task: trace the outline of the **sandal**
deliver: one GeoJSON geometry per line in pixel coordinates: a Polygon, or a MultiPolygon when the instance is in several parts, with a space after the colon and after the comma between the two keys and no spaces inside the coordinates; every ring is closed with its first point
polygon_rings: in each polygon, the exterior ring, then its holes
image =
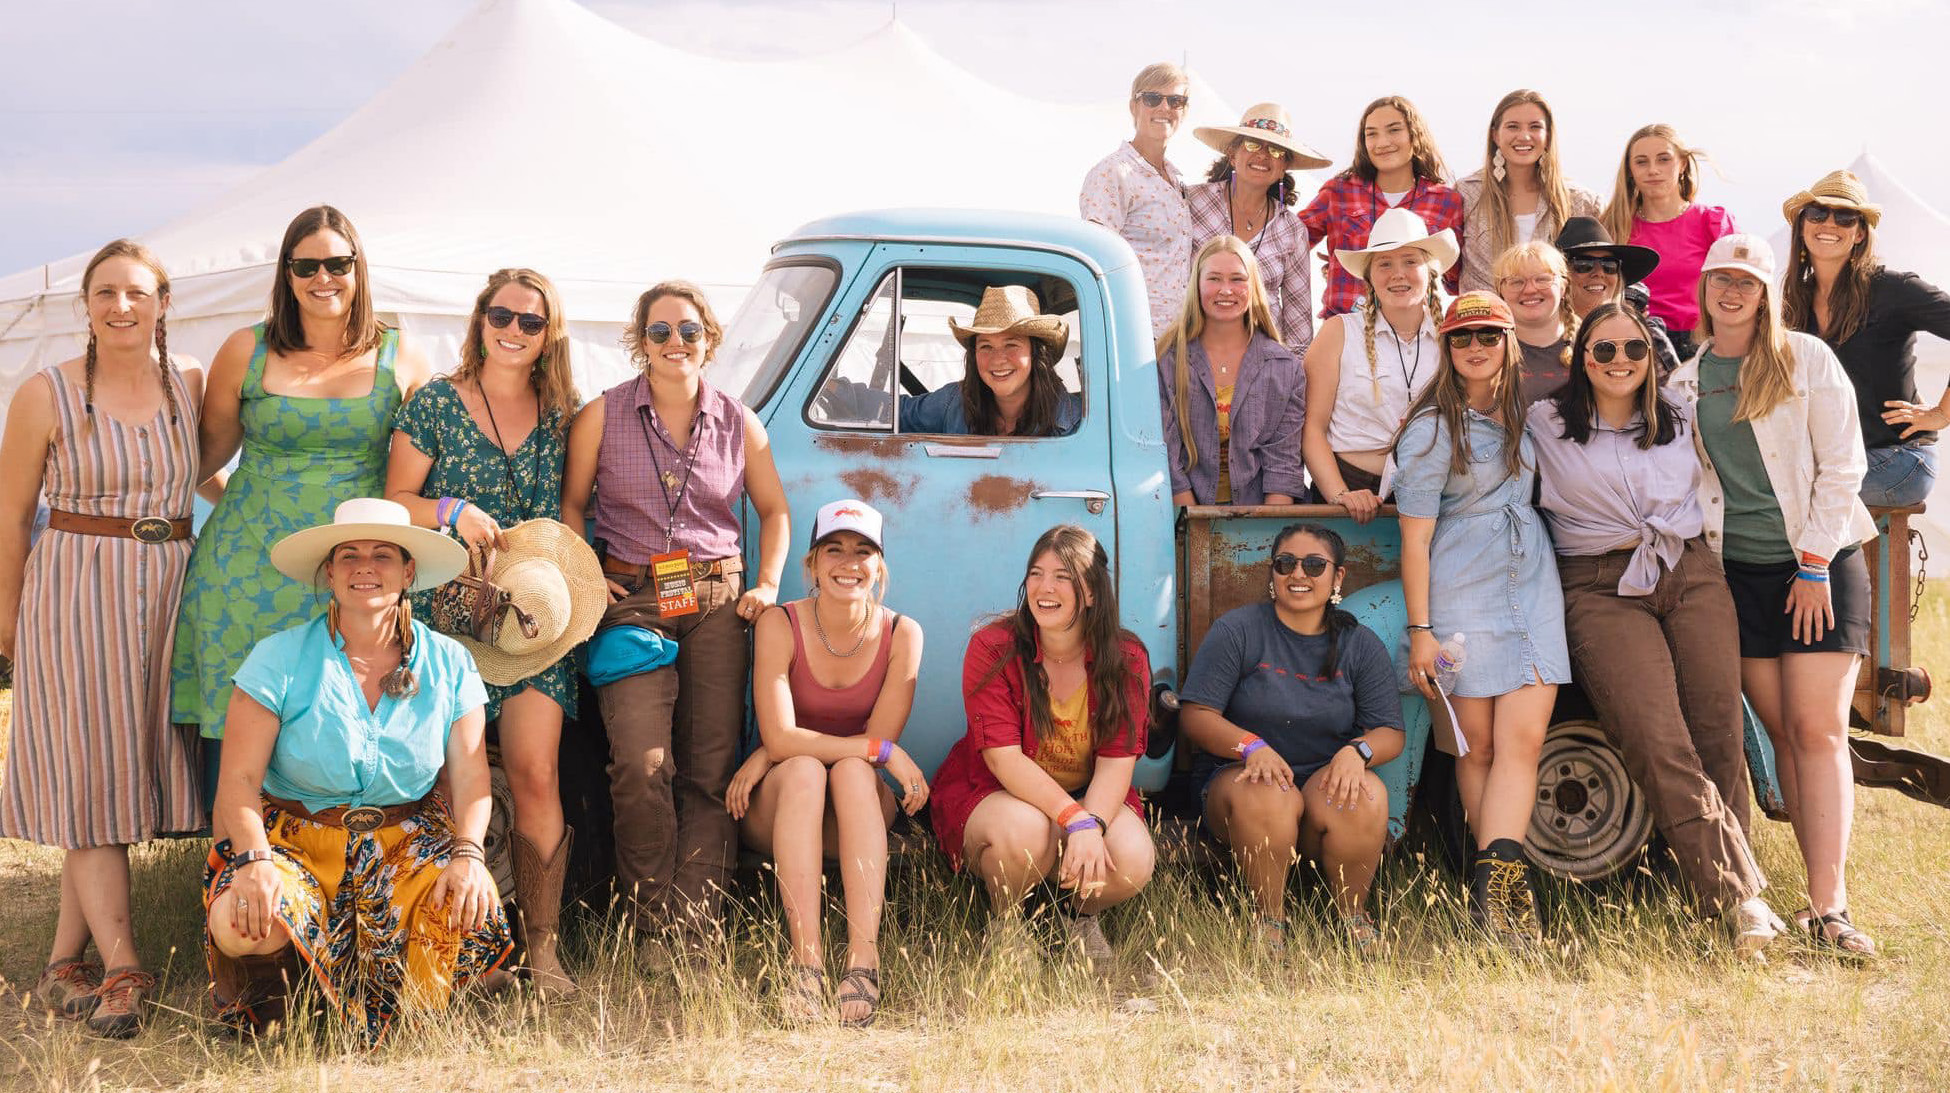
{"type": "Polygon", "coordinates": [[[812,1024],[824,1021],[827,1017],[825,982],[823,968],[817,965],[794,965],[789,969],[787,978],[780,993],[780,1000],[784,1016],[790,1024],[812,1024]]]}
{"type": "Polygon", "coordinates": [[[844,1028],[865,1028],[871,1026],[877,1014],[877,1008],[881,995],[881,988],[877,968],[855,966],[845,970],[840,980],[837,1001],[841,1007],[854,1003],[863,1003],[868,1008],[863,1016],[849,1018],[842,1014],[841,1023],[844,1028]]]}
{"type": "Polygon", "coordinates": [[[1256,918],[1254,941],[1268,952],[1276,955],[1285,953],[1287,946],[1287,934],[1288,924],[1286,920],[1262,914],[1256,918]]]}
{"type": "Polygon", "coordinates": [[[1358,910],[1341,916],[1341,921],[1355,956],[1363,958],[1373,957],[1379,953],[1383,945],[1383,937],[1373,918],[1365,911],[1358,910]]]}
{"type": "Polygon", "coordinates": [[[1854,927],[1845,909],[1834,913],[1820,916],[1811,923],[1811,936],[1817,947],[1827,949],[1843,959],[1864,962],[1874,959],[1877,955],[1874,941],[1867,935],[1854,927]],[[1828,931],[1829,926],[1838,927],[1832,935],[1828,931]]]}

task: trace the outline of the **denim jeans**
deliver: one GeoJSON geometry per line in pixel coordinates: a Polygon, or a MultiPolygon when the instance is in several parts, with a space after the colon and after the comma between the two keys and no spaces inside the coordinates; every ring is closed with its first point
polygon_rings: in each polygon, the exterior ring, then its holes
{"type": "Polygon", "coordinates": [[[1913,442],[1867,449],[1868,468],[1859,493],[1865,504],[1877,507],[1907,507],[1923,503],[1931,492],[1936,476],[1937,458],[1935,445],[1913,442]]]}

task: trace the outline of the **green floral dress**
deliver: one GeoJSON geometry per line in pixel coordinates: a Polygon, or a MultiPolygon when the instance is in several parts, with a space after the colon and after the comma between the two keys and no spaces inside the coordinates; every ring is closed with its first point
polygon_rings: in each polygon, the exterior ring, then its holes
{"type": "MultiPolygon", "coordinates": [[[[450,379],[440,378],[426,384],[400,411],[394,426],[433,462],[420,494],[429,498],[456,497],[480,508],[504,529],[533,518],[559,518],[566,447],[564,415],[558,410],[545,411],[534,429],[512,453],[505,452],[472,418],[450,379]]],[[[571,658],[567,656],[541,672],[511,686],[488,685],[487,720],[497,718],[503,701],[530,686],[557,702],[571,719],[576,715],[577,693],[571,658]]],[[[428,619],[433,591],[413,595],[416,617],[428,619]]]]}
{"type": "Polygon", "coordinates": [[[350,398],[289,397],[267,393],[262,384],[267,352],[264,324],[255,326],[256,345],[241,386],[242,453],[223,495],[197,539],[189,564],[175,635],[172,681],[172,721],[200,725],[203,736],[220,739],[237,669],[259,640],[303,624],[324,611],[325,593],[283,576],[269,561],[269,547],[289,533],[330,520],[337,505],[347,499],[381,495],[394,417],[402,401],[394,371],[399,332],[384,330],[369,394],[350,398]]]}

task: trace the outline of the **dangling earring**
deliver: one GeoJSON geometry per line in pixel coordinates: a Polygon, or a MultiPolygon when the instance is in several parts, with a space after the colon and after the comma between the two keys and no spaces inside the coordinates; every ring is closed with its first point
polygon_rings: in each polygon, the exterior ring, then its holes
{"type": "Polygon", "coordinates": [[[1492,161],[1492,176],[1496,182],[1501,183],[1506,179],[1505,160],[1501,150],[1497,149],[1493,154],[1492,161]]]}
{"type": "Polygon", "coordinates": [[[339,610],[338,601],[334,598],[328,602],[327,613],[328,631],[335,636],[339,633],[339,610]]]}
{"type": "Polygon", "coordinates": [[[1331,605],[1338,607],[1343,601],[1343,597],[1340,586],[1337,582],[1334,588],[1329,601],[1331,605]]]}
{"type": "Polygon", "coordinates": [[[485,344],[484,340],[479,347],[479,356],[484,359],[487,355],[485,344]]]}
{"type": "Polygon", "coordinates": [[[1269,580],[1267,588],[1269,600],[1277,599],[1277,587],[1276,582],[1269,580]]]}

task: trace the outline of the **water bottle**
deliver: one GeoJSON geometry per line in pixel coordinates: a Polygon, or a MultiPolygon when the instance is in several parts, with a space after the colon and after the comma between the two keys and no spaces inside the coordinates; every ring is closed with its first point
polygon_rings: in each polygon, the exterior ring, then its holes
{"type": "Polygon", "coordinates": [[[1443,693],[1448,694],[1453,693],[1455,682],[1466,657],[1466,637],[1463,633],[1457,632],[1439,646],[1435,662],[1437,682],[1443,693]]]}

